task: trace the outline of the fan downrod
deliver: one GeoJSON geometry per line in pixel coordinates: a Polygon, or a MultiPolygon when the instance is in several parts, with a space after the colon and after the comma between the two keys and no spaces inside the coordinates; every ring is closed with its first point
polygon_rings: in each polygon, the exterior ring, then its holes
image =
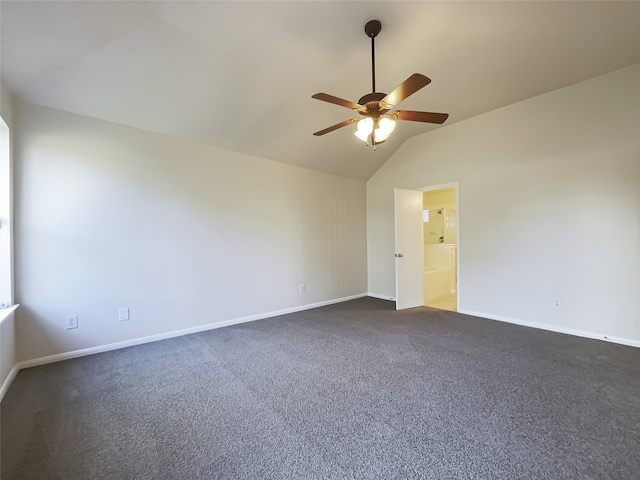
{"type": "Polygon", "coordinates": [[[381,30],[381,22],[377,20],[370,20],[365,26],[365,32],[367,36],[371,38],[372,72],[372,92],[375,93],[376,92],[375,81],[375,38],[381,30]]]}

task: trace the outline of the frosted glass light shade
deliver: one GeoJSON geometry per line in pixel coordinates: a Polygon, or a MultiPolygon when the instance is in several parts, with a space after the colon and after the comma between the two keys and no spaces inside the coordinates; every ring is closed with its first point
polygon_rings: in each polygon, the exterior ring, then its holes
{"type": "Polygon", "coordinates": [[[396,126],[396,122],[392,119],[385,117],[379,118],[378,126],[375,130],[374,135],[374,139],[376,143],[385,141],[391,134],[394,130],[396,126]]]}
{"type": "Polygon", "coordinates": [[[357,129],[354,135],[362,141],[367,142],[370,135],[373,130],[374,122],[372,118],[367,117],[360,120],[357,124],[357,129]]]}

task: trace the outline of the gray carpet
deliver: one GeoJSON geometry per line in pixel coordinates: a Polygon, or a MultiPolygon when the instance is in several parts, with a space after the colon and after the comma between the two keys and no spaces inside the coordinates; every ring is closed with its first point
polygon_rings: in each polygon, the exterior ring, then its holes
{"type": "Polygon", "coordinates": [[[307,478],[544,479],[638,479],[640,474],[640,349],[520,327],[428,308],[396,312],[391,302],[366,298],[331,306],[48,365],[21,370],[2,403],[2,479],[118,479],[303,479],[307,478]]]}

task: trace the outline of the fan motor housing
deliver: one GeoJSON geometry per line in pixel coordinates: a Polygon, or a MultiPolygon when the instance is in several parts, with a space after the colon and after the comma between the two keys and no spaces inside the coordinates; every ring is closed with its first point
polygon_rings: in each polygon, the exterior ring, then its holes
{"type": "Polygon", "coordinates": [[[364,108],[359,112],[368,116],[377,117],[384,114],[390,110],[385,104],[381,104],[380,101],[386,97],[386,93],[374,92],[365,95],[358,100],[358,104],[362,105],[364,108]]]}

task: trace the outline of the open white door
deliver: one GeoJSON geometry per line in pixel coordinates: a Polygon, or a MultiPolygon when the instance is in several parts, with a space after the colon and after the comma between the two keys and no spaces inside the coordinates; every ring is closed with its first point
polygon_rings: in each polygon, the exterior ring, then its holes
{"type": "Polygon", "coordinates": [[[424,306],[424,275],[423,216],[423,191],[395,189],[394,193],[395,219],[395,257],[396,285],[396,310],[424,306]]]}

